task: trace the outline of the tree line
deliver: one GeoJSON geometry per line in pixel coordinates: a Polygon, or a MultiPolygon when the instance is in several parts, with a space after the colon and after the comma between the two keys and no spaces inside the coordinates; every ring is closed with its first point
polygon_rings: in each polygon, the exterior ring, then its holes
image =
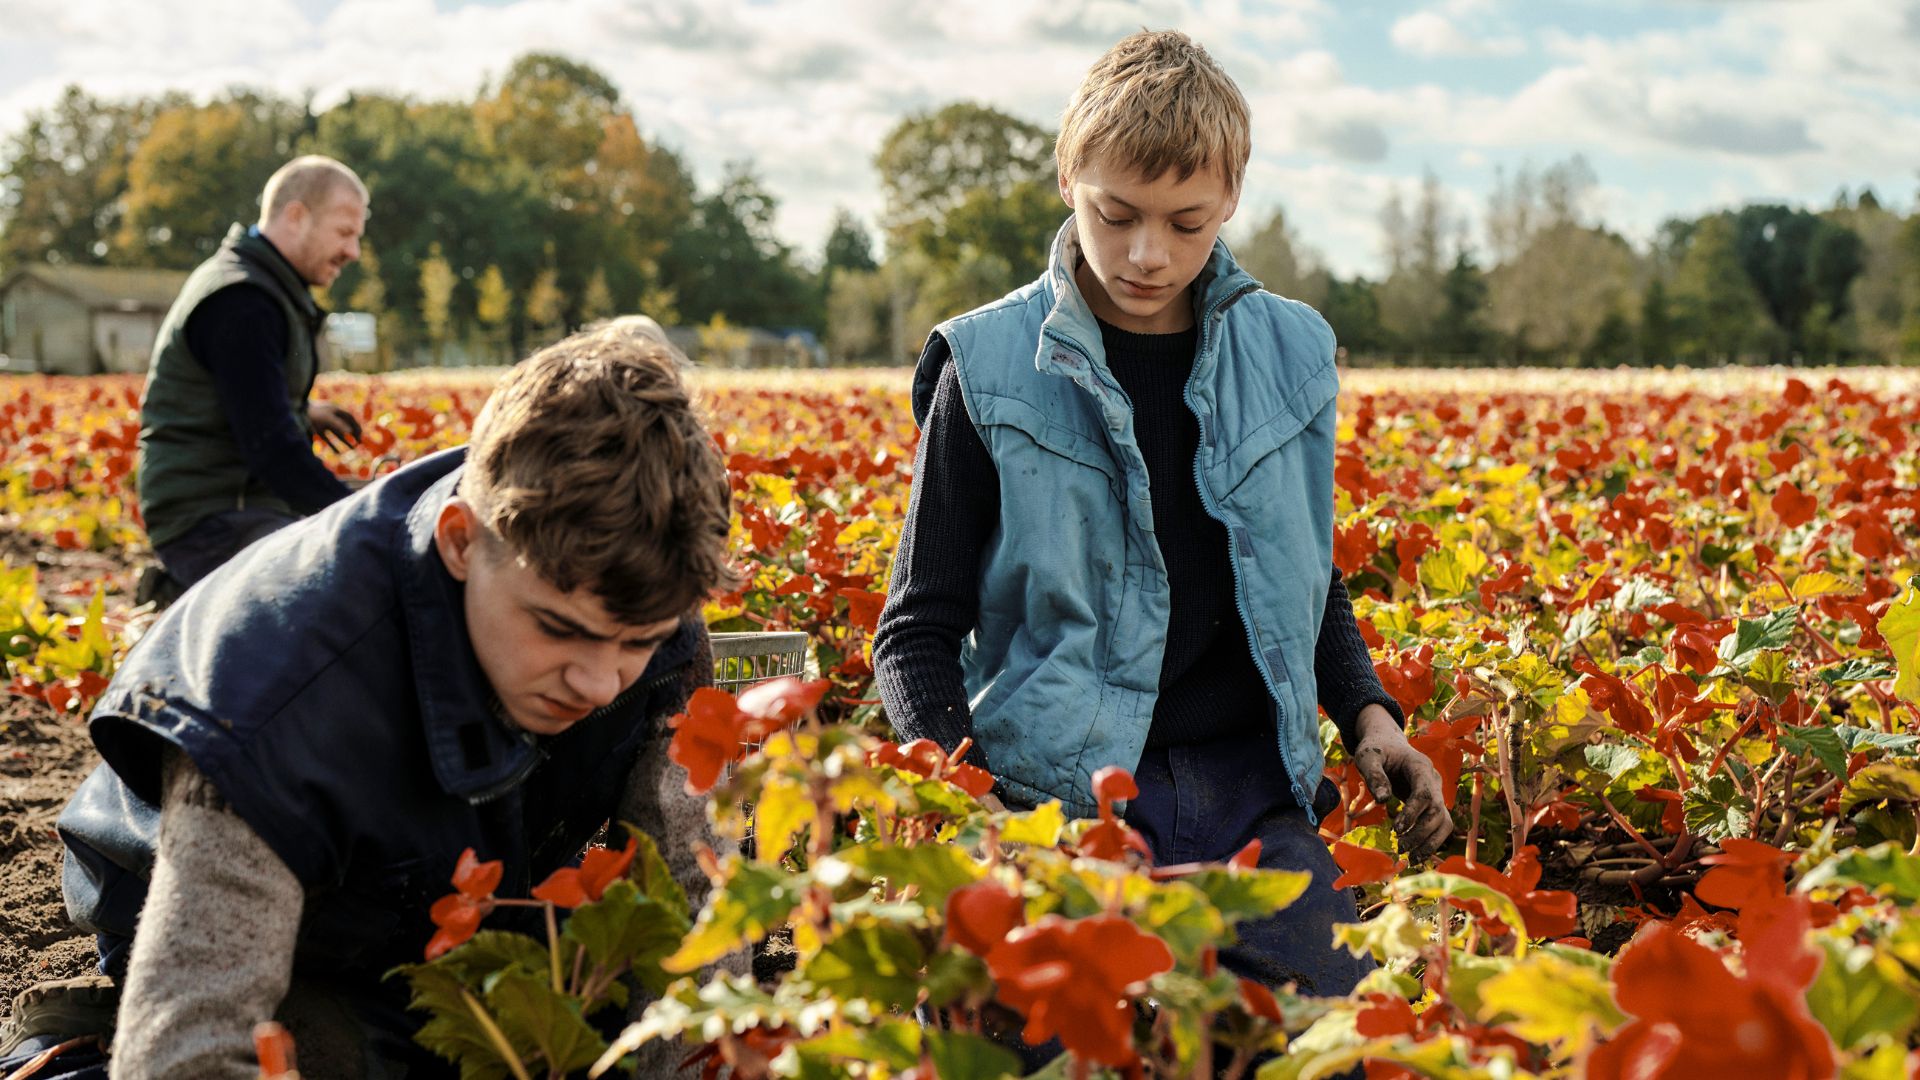
{"type": "MultiPolygon", "coordinates": [[[[1054,180],[1051,131],[982,105],[963,101],[903,118],[873,156],[885,201],[874,230],[843,208],[818,253],[797,251],[772,229],[778,199],[744,160],[703,191],[677,152],[649,138],[606,75],[561,55],[527,54],[468,101],[419,101],[382,94],[354,94],[328,109],[242,87],[200,104],[179,95],[104,101],[74,86],[0,145],[0,273],[29,262],[190,268],[213,251],[231,221],[252,219],[264,179],[291,155],[326,152],[354,166],[373,193],[363,255],[329,289],[328,307],[373,313],[387,358],[506,358],[592,320],[633,311],[702,330],[701,341],[732,341],[742,326],[815,332],[839,363],[908,361],[934,323],[1032,280],[1064,215],[1054,180]]],[[[1920,362],[1920,210],[1903,215],[1868,192],[1844,193],[1825,211],[1766,204],[1668,221],[1643,249],[1608,229],[1591,210],[1597,178],[1579,158],[1501,178],[1487,208],[1481,245],[1430,174],[1411,198],[1393,195],[1379,212],[1385,270],[1378,280],[1333,274],[1278,212],[1227,234],[1243,264],[1274,291],[1307,301],[1327,315],[1354,362],[1596,365],[1751,362],[1920,362]]]]}

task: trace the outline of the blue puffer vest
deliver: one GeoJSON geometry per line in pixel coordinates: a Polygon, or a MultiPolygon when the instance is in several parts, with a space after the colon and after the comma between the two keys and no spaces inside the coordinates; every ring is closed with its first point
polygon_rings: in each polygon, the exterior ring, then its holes
{"type": "MultiPolygon", "coordinates": [[[[1146,741],[1157,694],[1170,610],[1168,578],[1155,535],[1146,464],[1135,439],[1131,406],[1105,362],[1100,327],[1072,278],[1079,254],[1071,217],[1057,235],[1047,273],[1035,283],[935,328],[951,349],[965,406],[998,468],[1001,518],[982,558],[978,624],[961,649],[975,736],[1009,794],[1026,801],[1059,798],[1073,814],[1094,814],[1091,774],[1106,765],[1136,768],[1146,741]]],[[[1310,307],[1263,291],[1220,242],[1193,287],[1200,344],[1184,397],[1200,423],[1194,476],[1205,506],[1228,530],[1238,606],[1274,706],[1279,746],[1297,803],[1310,810],[1323,767],[1313,661],[1331,567],[1336,375],[1332,329],[1310,307]]],[[[914,414],[924,420],[939,373],[924,366],[915,374],[914,414]]]]}
{"type": "Polygon", "coordinates": [[[445,893],[462,849],[505,862],[499,895],[520,896],[578,852],[615,810],[631,763],[662,717],[678,709],[698,678],[707,638],[697,619],[684,622],[633,687],[559,736],[536,739],[493,715],[491,690],[468,640],[461,584],[448,574],[433,544],[434,523],[462,473],[463,447],[425,458],[250,547],[186,594],[134,649],[93,712],[89,730],[105,761],[83,784],[58,821],[67,850],[62,887],[74,923],[116,939],[132,936],[157,849],[161,756],[166,743],[181,749],[307,888],[295,966],[304,975],[374,978],[396,963],[418,960],[432,931],[428,906],[445,893]]]}

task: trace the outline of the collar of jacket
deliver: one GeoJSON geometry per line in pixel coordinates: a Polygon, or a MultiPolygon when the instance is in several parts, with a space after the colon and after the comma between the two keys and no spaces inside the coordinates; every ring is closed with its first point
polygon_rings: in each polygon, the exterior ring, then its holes
{"type": "MultiPolygon", "coordinates": [[[[1077,285],[1074,274],[1081,258],[1076,229],[1076,215],[1070,215],[1057,233],[1052,247],[1044,287],[1051,310],[1043,323],[1034,363],[1038,371],[1064,376],[1099,394],[1092,382],[1105,366],[1104,349],[1099,323],[1077,285]]],[[[1216,238],[1210,257],[1191,285],[1196,323],[1201,325],[1261,285],[1237,264],[1223,239],[1216,238]]]]}
{"type": "MultiPolygon", "coordinates": [[[[441,508],[455,494],[464,464],[436,481],[416,501],[397,537],[397,565],[417,698],[435,779],[449,793],[480,803],[518,785],[543,760],[539,739],[495,713],[496,696],[477,660],[466,627],[463,584],[447,571],[433,539],[441,508]]],[[[633,693],[691,661],[698,646],[696,615],[683,618],[677,632],[659,647],[640,679],[613,702],[578,722],[583,725],[601,722],[606,715],[630,706],[633,693]]],[[[465,455],[464,447],[445,453],[465,455]]]]}
{"type": "Polygon", "coordinates": [[[310,322],[318,322],[325,314],[315,299],[309,286],[298,274],[277,247],[255,228],[236,223],[230,227],[223,244],[274,278],[310,322]]]}

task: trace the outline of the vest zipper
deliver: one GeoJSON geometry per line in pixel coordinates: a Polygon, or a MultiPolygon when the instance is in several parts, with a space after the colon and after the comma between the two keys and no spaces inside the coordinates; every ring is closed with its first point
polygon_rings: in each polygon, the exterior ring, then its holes
{"type": "MultiPolygon", "coordinates": [[[[1260,648],[1245,597],[1243,576],[1238,556],[1234,525],[1223,517],[1219,505],[1204,478],[1201,455],[1213,444],[1208,437],[1209,418],[1194,404],[1191,375],[1183,391],[1183,398],[1201,428],[1201,450],[1196,452],[1194,463],[1194,478],[1198,492],[1209,515],[1227,528],[1229,565],[1232,573],[1236,606],[1249,642],[1250,653],[1276,708],[1276,740],[1282,763],[1296,800],[1305,811],[1310,823],[1317,824],[1310,797],[1301,791],[1287,754],[1286,735],[1288,720],[1287,705],[1279,692],[1263,652],[1260,648]]],[[[1259,285],[1248,285],[1225,298],[1208,310],[1201,328],[1200,355],[1206,354],[1218,315],[1245,295],[1258,290],[1259,285]]]]}

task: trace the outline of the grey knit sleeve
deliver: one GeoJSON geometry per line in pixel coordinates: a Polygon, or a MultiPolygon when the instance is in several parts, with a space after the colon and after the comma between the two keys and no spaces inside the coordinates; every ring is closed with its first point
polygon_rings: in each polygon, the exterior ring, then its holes
{"type": "Polygon", "coordinates": [[[250,1034],[255,1023],[273,1017],[288,989],[303,900],[301,883],[250,826],[233,813],[185,754],[170,750],[163,765],[164,786],[158,852],[146,903],[141,913],[122,997],[110,1068],[112,1080],[160,1078],[254,1080],[258,1073],[250,1034]]]}

